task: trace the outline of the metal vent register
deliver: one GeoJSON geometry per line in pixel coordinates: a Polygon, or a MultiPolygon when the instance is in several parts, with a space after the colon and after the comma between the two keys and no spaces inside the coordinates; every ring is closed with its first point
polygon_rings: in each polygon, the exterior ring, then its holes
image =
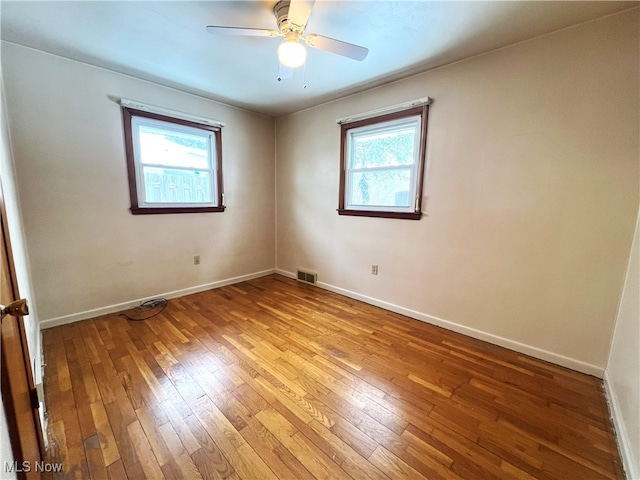
{"type": "Polygon", "coordinates": [[[297,280],[301,282],[306,283],[313,285],[317,285],[317,273],[298,269],[297,274],[297,280]]]}

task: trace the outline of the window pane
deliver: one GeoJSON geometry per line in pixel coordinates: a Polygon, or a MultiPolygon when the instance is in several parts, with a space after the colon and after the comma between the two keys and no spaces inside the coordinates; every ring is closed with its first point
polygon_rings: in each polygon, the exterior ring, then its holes
{"type": "Polygon", "coordinates": [[[212,203],[211,179],[209,172],[169,169],[150,167],[143,167],[145,192],[146,194],[145,203],[212,203]]]}
{"type": "Polygon", "coordinates": [[[149,164],[204,169],[209,169],[209,137],[181,132],[145,125],[138,125],[140,156],[140,163],[149,164]]]}
{"type": "Polygon", "coordinates": [[[354,172],[351,174],[350,189],[350,200],[349,204],[352,206],[377,206],[400,207],[410,207],[410,201],[409,194],[411,187],[411,169],[400,169],[380,170],[364,172],[354,172]]]}
{"type": "Polygon", "coordinates": [[[398,165],[412,165],[415,160],[415,153],[417,126],[413,121],[412,124],[378,129],[374,131],[359,133],[355,133],[352,138],[352,155],[350,168],[368,168],[398,165]]]}

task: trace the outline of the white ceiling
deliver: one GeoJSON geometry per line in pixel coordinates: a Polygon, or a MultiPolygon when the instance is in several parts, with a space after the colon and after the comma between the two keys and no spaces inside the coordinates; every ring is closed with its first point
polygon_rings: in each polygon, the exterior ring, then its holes
{"type": "Polygon", "coordinates": [[[640,2],[600,1],[466,1],[316,0],[306,31],[369,47],[370,54],[362,63],[318,50],[309,49],[306,66],[296,70],[293,78],[278,83],[277,38],[222,36],[209,35],[205,25],[223,25],[275,29],[274,0],[246,1],[214,1],[201,2],[183,1],[76,1],[66,2],[4,1],[0,3],[1,39],[152,81],[270,116],[279,116],[394,80],[623,10],[637,7],[640,2]]]}

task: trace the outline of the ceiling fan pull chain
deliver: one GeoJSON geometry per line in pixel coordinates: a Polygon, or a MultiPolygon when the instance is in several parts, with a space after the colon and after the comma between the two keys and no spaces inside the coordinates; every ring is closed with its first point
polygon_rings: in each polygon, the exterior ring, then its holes
{"type": "Polygon", "coordinates": [[[307,88],[306,77],[306,61],[304,65],[303,63],[303,89],[305,89],[307,88]]]}

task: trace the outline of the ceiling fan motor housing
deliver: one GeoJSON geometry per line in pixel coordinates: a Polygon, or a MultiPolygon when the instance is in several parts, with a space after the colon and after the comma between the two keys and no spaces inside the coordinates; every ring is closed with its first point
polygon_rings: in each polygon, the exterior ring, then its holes
{"type": "Polygon", "coordinates": [[[304,25],[296,25],[290,22],[288,17],[290,6],[290,0],[280,0],[274,7],[273,11],[276,18],[278,26],[280,33],[286,37],[288,33],[293,32],[297,32],[300,36],[303,31],[304,25]]]}

